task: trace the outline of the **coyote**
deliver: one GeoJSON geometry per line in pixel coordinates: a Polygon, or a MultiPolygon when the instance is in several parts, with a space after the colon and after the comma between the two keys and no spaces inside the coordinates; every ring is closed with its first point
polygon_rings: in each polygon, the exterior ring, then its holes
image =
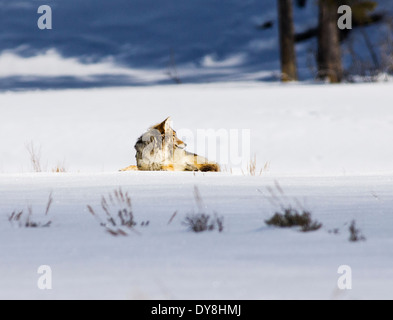
{"type": "Polygon", "coordinates": [[[135,145],[137,166],[130,166],[119,171],[132,171],[136,170],[149,171],[199,171],[206,172],[211,171],[216,172],[220,172],[220,167],[217,163],[209,161],[205,158],[196,154],[185,151],[186,144],[177,137],[176,133],[171,127],[171,118],[169,117],[162,122],[149,128],[146,133],[139,137],[135,145]]]}

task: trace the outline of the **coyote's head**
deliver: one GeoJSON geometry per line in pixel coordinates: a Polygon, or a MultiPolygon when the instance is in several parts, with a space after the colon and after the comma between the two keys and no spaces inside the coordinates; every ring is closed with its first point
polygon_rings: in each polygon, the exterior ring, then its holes
{"type": "Polygon", "coordinates": [[[149,128],[137,141],[135,148],[137,152],[136,156],[138,165],[141,166],[145,165],[153,170],[157,170],[161,167],[163,163],[173,161],[174,154],[180,152],[180,149],[184,149],[186,145],[183,141],[178,138],[175,131],[171,128],[171,119],[169,117],[162,122],[149,128]]]}
{"type": "Polygon", "coordinates": [[[176,131],[172,129],[171,124],[171,118],[169,117],[162,122],[150,128],[150,133],[153,133],[156,137],[157,138],[162,141],[162,143],[163,147],[167,147],[173,149],[178,148],[182,149],[186,147],[186,144],[181,140],[177,137],[176,131]]]}

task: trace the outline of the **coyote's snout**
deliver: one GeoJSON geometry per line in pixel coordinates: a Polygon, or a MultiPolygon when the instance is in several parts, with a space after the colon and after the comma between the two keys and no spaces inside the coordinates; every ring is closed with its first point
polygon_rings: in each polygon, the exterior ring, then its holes
{"type": "Polygon", "coordinates": [[[210,162],[205,158],[196,154],[185,151],[186,144],[176,136],[176,132],[171,127],[171,119],[169,117],[162,122],[148,129],[137,141],[135,145],[137,166],[130,166],[120,171],[138,170],[151,171],[205,171],[203,172],[212,171],[217,172],[221,170],[218,163],[210,162]]]}

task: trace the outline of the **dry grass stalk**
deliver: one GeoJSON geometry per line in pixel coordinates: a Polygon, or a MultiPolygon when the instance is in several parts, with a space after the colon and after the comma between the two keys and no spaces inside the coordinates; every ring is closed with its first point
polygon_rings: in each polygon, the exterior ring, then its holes
{"type": "Polygon", "coordinates": [[[35,147],[33,142],[29,142],[31,143],[26,144],[26,148],[30,156],[30,161],[33,168],[34,172],[42,172],[41,159],[41,150],[37,150],[35,147]]]}
{"type": "Polygon", "coordinates": [[[176,216],[178,212],[179,211],[175,211],[171,217],[168,222],[168,225],[172,223],[172,222],[176,216]]]}
{"type": "Polygon", "coordinates": [[[243,175],[256,176],[261,176],[263,173],[268,171],[270,166],[270,162],[265,162],[264,166],[260,169],[259,170],[257,164],[257,160],[256,153],[253,158],[251,158],[246,168],[246,172],[244,172],[243,168],[242,171],[243,175]]]}
{"type": "Polygon", "coordinates": [[[205,231],[212,231],[217,229],[220,233],[224,230],[223,217],[219,217],[215,212],[213,216],[205,213],[205,205],[203,204],[203,200],[197,186],[194,186],[194,196],[198,209],[198,213],[191,213],[186,216],[182,223],[183,225],[187,226],[189,230],[197,233],[205,231]]]}
{"type": "MultiPolygon", "coordinates": [[[[106,216],[106,221],[102,220],[100,217],[90,205],[86,206],[88,210],[102,227],[110,234],[114,236],[127,236],[131,232],[140,233],[133,228],[138,225],[134,218],[132,207],[131,197],[129,196],[128,192],[124,193],[120,187],[109,194],[108,197],[102,196],[101,201],[101,208],[106,216]]],[[[144,226],[149,226],[149,221],[144,221],[139,225],[144,226]]]]}
{"type": "MultiPolygon", "coordinates": [[[[44,223],[42,222],[37,222],[33,221],[32,217],[33,215],[33,211],[32,206],[28,206],[27,209],[27,215],[26,215],[24,210],[16,211],[12,212],[10,216],[9,215],[8,220],[12,225],[16,224],[20,227],[30,228],[49,227],[53,221],[49,220],[44,223]]],[[[48,216],[53,200],[52,193],[50,193],[45,212],[45,216],[48,216]]]]}
{"type": "Polygon", "coordinates": [[[45,215],[48,215],[50,208],[53,202],[52,191],[49,196],[45,212],[45,215]]]}
{"type": "Polygon", "coordinates": [[[364,241],[366,240],[365,236],[361,233],[359,229],[356,228],[356,221],[354,220],[352,220],[350,226],[349,225],[349,230],[350,234],[349,241],[354,242],[360,241],[364,241]]]}
{"type": "Polygon", "coordinates": [[[65,173],[67,171],[64,164],[56,164],[58,165],[54,168],[52,170],[53,173],[65,173]]]}
{"type": "MultiPolygon", "coordinates": [[[[297,198],[292,199],[296,205],[293,205],[292,201],[287,196],[277,181],[275,181],[275,188],[269,187],[271,186],[265,187],[270,195],[269,197],[265,197],[272,205],[279,208],[271,218],[265,221],[266,224],[269,225],[286,228],[287,227],[292,227],[299,226],[301,231],[306,232],[318,230],[322,227],[322,224],[318,222],[311,219],[311,212],[308,210],[306,210],[297,198]]],[[[264,194],[259,189],[258,191],[264,194]]]]}

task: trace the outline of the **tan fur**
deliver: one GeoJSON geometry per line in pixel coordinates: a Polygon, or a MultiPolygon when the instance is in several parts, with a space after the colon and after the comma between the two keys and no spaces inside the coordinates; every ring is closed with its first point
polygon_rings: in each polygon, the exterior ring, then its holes
{"type": "Polygon", "coordinates": [[[119,170],[120,171],[138,171],[138,167],[134,165],[131,165],[127,167],[119,170]]]}
{"type": "Polygon", "coordinates": [[[137,170],[148,171],[201,171],[206,172],[211,171],[216,172],[220,172],[220,167],[217,163],[208,161],[207,159],[201,156],[185,151],[185,143],[178,138],[175,131],[170,127],[170,119],[169,117],[162,122],[152,127],[138,139],[135,145],[137,166],[130,166],[119,171],[133,171],[137,170]]]}

